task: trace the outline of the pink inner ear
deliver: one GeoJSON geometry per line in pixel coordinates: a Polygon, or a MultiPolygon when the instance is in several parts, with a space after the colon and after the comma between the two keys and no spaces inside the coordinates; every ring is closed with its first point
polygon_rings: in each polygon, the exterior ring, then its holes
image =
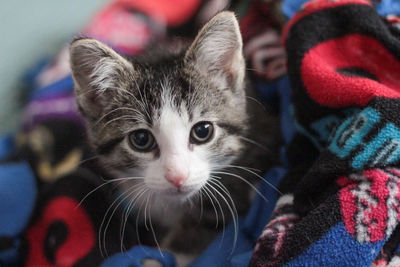
{"type": "Polygon", "coordinates": [[[224,70],[230,73],[234,74],[235,72],[234,66],[235,62],[234,63],[236,55],[235,54],[236,51],[235,50],[231,50],[229,51],[228,51],[224,54],[221,57],[220,63],[224,70]]]}

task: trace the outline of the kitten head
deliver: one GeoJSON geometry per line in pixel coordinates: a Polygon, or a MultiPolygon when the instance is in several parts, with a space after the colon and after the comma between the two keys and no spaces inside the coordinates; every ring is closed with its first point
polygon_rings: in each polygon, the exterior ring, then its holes
{"type": "Polygon", "coordinates": [[[246,129],[246,114],[244,86],[245,63],[242,54],[242,42],[237,20],[232,12],[222,12],[215,16],[202,28],[193,42],[186,50],[175,54],[164,54],[154,60],[151,55],[144,60],[123,57],[107,46],[93,39],[79,39],[73,42],[70,49],[71,65],[77,100],[80,110],[86,121],[90,140],[105,167],[119,177],[133,177],[126,183],[131,187],[141,185],[144,191],[170,199],[181,200],[194,194],[207,183],[213,171],[229,163],[238,156],[242,146],[240,137],[246,129]]]}

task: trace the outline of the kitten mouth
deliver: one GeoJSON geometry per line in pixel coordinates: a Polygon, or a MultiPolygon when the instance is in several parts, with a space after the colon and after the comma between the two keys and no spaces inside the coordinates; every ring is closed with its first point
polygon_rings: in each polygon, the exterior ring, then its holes
{"type": "Polygon", "coordinates": [[[164,193],[168,195],[183,195],[192,193],[192,190],[190,190],[186,189],[186,190],[182,188],[172,188],[164,190],[164,193]]]}
{"type": "Polygon", "coordinates": [[[165,196],[167,197],[176,198],[187,198],[194,194],[197,191],[191,188],[179,187],[181,188],[176,187],[174,188],[169,188],[161,191],[160,193],[165,196]]]}

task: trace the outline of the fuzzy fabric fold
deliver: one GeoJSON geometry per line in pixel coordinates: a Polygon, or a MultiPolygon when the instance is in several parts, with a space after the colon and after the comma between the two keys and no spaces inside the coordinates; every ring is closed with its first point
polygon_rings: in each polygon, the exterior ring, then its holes
{"type": "Polygon", "coordinates": [[[320,0],[307,3],[289,22],[283,33],[288,59],[287,65],[292,91],[292,98],[297,134],[292,140],[287,153],[290,164],[288,172],[281,182],[280,189],[284,194],[278,200],[273,214],[258,240],[250,266],[400,266],[400,228],[398,224],[400,215],[400,121],[398,116],[400,109],[400,54],[399,25],[395,20],[389,21],[380,17],[370,2],[361,0],[342,0],[336,1],[320,0]]]}

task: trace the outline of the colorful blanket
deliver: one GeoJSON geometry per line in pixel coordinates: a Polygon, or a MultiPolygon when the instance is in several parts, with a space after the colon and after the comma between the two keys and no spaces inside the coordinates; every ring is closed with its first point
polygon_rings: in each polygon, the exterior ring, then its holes
{"type": "MultiPolygon", "coordinates": [[[[400,266],[400,189],[400,122],[398,118],[400,91],[400,20],[394,16],[380,17],[368,1],[360,0],[315,1],[307,4],[289,21],[283,32],[283,39],[286,46],[288,77],[276,79],[285,72],[284,52],[278,41],[282,16],[273,16],[279,6],[279,1],[252,0],[248,6],[247,1],[232,1],[231,7],[240,13],[246,56],[254,85],[265,100],[276,101],[280,112],[282,133],[286,143],[282,150],[282,166],[273,167],[265,176],[274,185],[279,184],[281,194],[262,183],[258,190],[271,201],[267,203],[257,195],[247,215],[241,217],[237,246],[232,250],[233,227],[228,226],[223,236],[218,237],[190,266],[371,266],[400,266]]],[[[155,258],[165,266],[175,266],[174,256],[164,252],[162,258],[157,249],[137,245],[135,222],[128,221],[124,240],[120,241],[121,227],[124,222],[123,207],[117,209],[111,220],[101,223],[109,207],[115,207],[116,191],[113,186],[103,186],[108,178],[84,144],[83,122],[77,112],[72,90],[73,84],[69,73],[67,47],[54,60],[42,63],[26,77],[31,89],[21,131],[13,136],[0,139],[0,264],[23,266],[140,266],[143,258],[155,258]],[[104,236],[104,225],[109,229],[104,236]]],[[[102,40],[121,52],[131,55],[139,54],[153,43],[162,40],[168,45],[168,36],[178,34],[191,37],[209,14],[205,11],[211,1],[192,0],[178,5],[173,1],[116,0],[99,12],[85,29],[84,34],[102,40]]],[[[380,14],[399,13],[397,1],[387,0],[378,5],[380,14]]],[[[283,0],[283,12],[289,16],[304,0],[283,0]]],[[[151,238],[142,242],[151,244],[151,238]]]]}
{"type": "Polygon", "coordinates": [[[288,57],[288,73],[292,88],[293,111],[298,132],[293,138],[287,152],[290,166],[280,185],[280,189],[283,194],[278,200],[273,214],[257,242],[250,266],[400,266],[400,162],[400,123],[398,114],[400,110],[400,27],[399,20],[393,17],[381,18],[369,1],[356,0],[328,1],[322,0],[308,3],[288,23],[283,33],[288,57]]]}
{"type": "MultiPolygon", "coordinates": [[[[0,266],[14,264],[18,266],[113,266],[126,266],[139,265],[142,259],[148,257],[159,259],[166,266],[174,266],[174,257],[165,252],[161,258],[157,249],[137,245],[136,231],[147,232],[140,224],[136,230],[135,216],[124,216],[125,205],[118,202],[117,183],[108,183],[109,176],[96,163],[96,158],[85,144],[85,131],[82,119],[77,111],[68,61],[68,43],[57,56],[49,61],[40,62],[26,77],[28,101],[25,108],[21,128],[17,133],[0,139],[0,266]]],[[[227,4],[242,16],[242,23],[249,66],[254,65],[254,76],[260,79],[274,79],[284,73],[284,50],[280,44],[278,33],[283,18],[270,16],[279,6],[277,0],[267,4],[260,0],[248,1],[192,0],[188,1],[142,0],[114,0],[100,10],[83,30],[81,34],[101,40],[120,52],[131,56],[138,55],[155,44],[174,45],[174,41],[171,37],[177,35],[192,39],[204,23],[227,4]],[[267,47],[276,49],[274,53],[263,53],[267,47]],[[259,38],[265,35],[270,36],[266,41],[259,38]]],[[[140,243],[155,245],[152,236],[146,240],[146,234],[140,243]]]]}

